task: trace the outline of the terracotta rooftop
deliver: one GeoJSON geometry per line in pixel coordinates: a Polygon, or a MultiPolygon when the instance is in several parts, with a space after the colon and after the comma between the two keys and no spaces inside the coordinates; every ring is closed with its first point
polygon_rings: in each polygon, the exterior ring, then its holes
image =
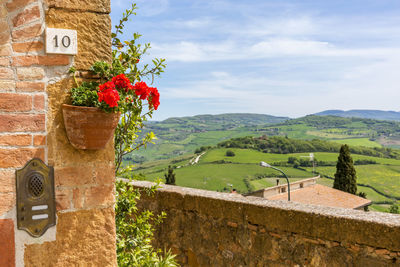
{"type": "MultiPolygon", "coordinates": [[[[314,184],[309,186],[295,190],[290,192],[291,201],[300,203],[309,204],[320,205],[324,206],[357,209],[367,205],[371,204],[371,201],[349,193],[345,192],[319,184],[314,184]]],[[[275,195],[266,197],[267,199],[274,200],[287,200],[287,192],[275,195]]]]}

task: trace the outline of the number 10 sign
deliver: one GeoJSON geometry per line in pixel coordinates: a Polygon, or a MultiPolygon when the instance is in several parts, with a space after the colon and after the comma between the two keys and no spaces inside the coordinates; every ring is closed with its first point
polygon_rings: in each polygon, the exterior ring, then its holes
{"type": "Polygon", "coordinates": [[[58,54],[77,55],[77,31],[75,30],[60,29],[50,28],[46,28],[46,54],[58,54]]]}

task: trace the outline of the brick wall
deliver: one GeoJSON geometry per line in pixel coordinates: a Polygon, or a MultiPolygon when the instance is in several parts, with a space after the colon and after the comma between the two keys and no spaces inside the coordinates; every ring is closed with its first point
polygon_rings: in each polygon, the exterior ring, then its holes
{"type": "Polygon", "coordinates": [[[70,145],[65,132],[61,111],[61,103],[68,103],[68,91],[72,85],[72,80],[67,74],[69,67],[73,65],[84,74],[95,60],[110,60],[111,52],[110,35],[111,27],[109,0],[3,0],[0,4],[0,244],[0,266],[67,266],[91,264],[105,266],[116,266],[115,248],[114,203],[114,160],[113,143],[108,144],[106,150],[94,151],[84,151],[75,149],[70,145]],[[15,191],[15,170],[23,167],[27,161],[37,156],[55,169],[56,202],[57,208],[57,226],[49,229],[43,237],[36,239],[30,237],[27,233],[16,229],[15,191]],[[59,55],[47,55],[44,50],[44,31],[46,27],[73,29],[78,31],[78,56],[59,55]],[[9,238],[9,228],[14,231],[9,238]]]}
{"type": "MultiPolygon", "coordinates": [[[[178,255],[178,260],[185,266],[335,266],[339,267],[346,266],[374,267],[385,266],[400,266],[400,215],[307,205],[284,201],[275,201],[254,197],[243,197],[236,194],[228,194],[167,185],[163,185],[157,192],[155,197],[148,197],[144,193],[140,202],[140,207],[149,209],[157,213],[164,210],[168,215],[163,223],[157,227],[155,238],[155,247],[170,249],[178,255]]],[[[150,182],[133,182],[134,187],[141,188],[150,186],[150,182]]]]}

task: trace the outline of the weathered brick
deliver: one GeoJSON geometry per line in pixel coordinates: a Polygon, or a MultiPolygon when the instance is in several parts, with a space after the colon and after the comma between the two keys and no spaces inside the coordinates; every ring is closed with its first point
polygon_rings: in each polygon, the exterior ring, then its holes
{"type": "Polygon", "coordinates": [[[114,167],[110,166],[101,166],[103,167],[99,167],[95,168],[95,180],[98,185],[100,185],[111,184],[115,182],[115,171],[114,167]]]}
{"type": "Polygon", "coordinates": [[[8,12],[4,5],[0,5],[0,17],[5,18],[7,16],[8,12]]]}
{"type": "Polygon", "coordinates": [[[15,29],[12,33],[12,37],[14,41],[21,41],[34,38],[34,37],[38,37],[41,35],[42,31],[42,24],[40,23],[37,24],[16,30],[15,29]]]}
{"type": "Polygon", "coordinates": [[[46,145],[46,135],[35,135],[33,138],[33,142],[34,146],[42,146],[46,145]]]}
{"type": "Polygon", "coordinates": [[[16,85],[16,90],[19,92],[41,92],[45,90],[45,83],[43,82],[17,82],[16,85]]]}
{"type": "MultiPolygon", "coordinates": [[[[9,211],[15,206],[15,194],[11,193],[4,193],[0,192],[0,200],[1,198],[0,205],[0,216],[9,211]]],[[[1,256],[0,258],[0,266],[4,266],[5,265],[1,265],[1,256]]],[[[1,247],[3,246],[0,246],[0,250],[1,252],[1,247]]],[[[2,244],[1,242],[0,240],[0,244],[2,244]]],[[[1,253],[0,255],[2,255],[1,253]]]]}
{"type": "MultiPolygon", "coordinates": [[[[0,135],[0,145],[7,146],[27,146],[31,145],[32,141],[32,136],[27,134],[17,134],[15,135],[0,135]]],[[[0,173],[0,178],[1,176],[1,171],[0,173]]],[[[1,192],[1,188],[0,190],[1,192]]]]}
{"type": "MultiPolygon", "coordinates": [[[[14,267],[15,265],[15,245],[14,228],[14,224],[12,219],[0,219],[0,256],[1,254],[0,261],[0,266],[14,267]]],[[[0,204],[0,216],[1,214],[1,208],[2,204],[0,204]]],[[[2,196],[0,193],[0,197],[2,196]]]]}
{"type": "MultiPolygon", "coordinates": [[[[0,41],[0,56],[10,56],[11,54],[11,47],[8,45],[1,45],[1,39],[0,41]]],[[[1,33],[0,35],[0,40],[1,38],[1,33]]]]}
{"type": "Polygon", "coordinates": [[[7,21],[4,19],[0,19],[0,33],[1,33],[5,32],[9,30],[9,27],[7,21]]]}
{"type": "Polygon", "coordinates": [[[13,91],[15,88],[15,82],[13,81],[0,80],[0,91],[13,91]]]}
{"type": "Polygon", "coordinates": [[[88,208],[102,205],[106,205],[113,204],[114,202],[114,185],[100,185],[102,186],[97,186],[91,187],[86,189],[85,194],[85,207],[88,208]]]}
{"type": "Polygon", "coordinates": [[[0,67],[0,79],[10,80],[14,78],[14,75],[12,69],[8,68],[0,67]]]}
{"type": "MultiPolygon", "coordinates": [[[[2,46],[6,44],[11,40],[9,32],[7,31],[8,32],[4,32],[0,33],[0,46],[2,46]]],[[[0,52],[3,52],[1,53],[0,54],[0,55],[4,55],[4,52],[1,51],[2,49],[0,48],[0,52]]]]}
{"type": "Polygon", "coordinates": [[[9,66],[10,64],[10,59],[8,58],[0,58],[0,66],[9,66]]]}
{"type": "Polygon", "coordinates": [[[44,95],[35,95],[33,98],[33,104],[34,110],[39,111],[44,111],[45,109],[45,99],[44,95]]]}
{"type": "Polygon", "coordinates": [[[76,186],[83,185],[92,184],[94,183],[93,174],[91,168],[89,168],[85,166],[76,166],[72,167],[55,168],[55,182],[56,186],[76,186]]]}
{"type": "Polygon", "coordinates": [[[33,132],[38,132],[45,131],[45,115],[43,114],[5,114],[0,114],[0,132],[28,132],[26,131],[33,132]]]}
{"type": "Polygon", "coordinates": [[[44,46],[43,42],[37,41],[31,41],[33,42],[18,43],[14,43],[12,44],[13,50],[14,52],[21,53],[35,52],[43,50],[44,46]]]}
{"type": "Polygon", "coordinates": [[[0,170],[0,192],[5,193],[15,193],[15,172],[10,170],[0,170]]]}
{"type": "Polygon", "coordinates": [[[11,93],[0,93],[0,111],[6,111],[10,112],[17,111],[28,111],[32,110],[32,96],[28,95],[19,94],[11,93]]]}
{"type": "Polygon", "coordinates": [[[13,62],[12,65],[15,66],[23,66],[42,65],[51,66],[64,65],[68,65],[70,62],[70,58],[69,56],[61,55],[55,55],[37,56],[29,55],[27,56],[18,56],[13,58],[13,62]]]}
{"type": "Polygon", "coordinates": [[[84,193],[83,195],[84,189],[82,188],[76,188],[74,189],[73,190],[73,200],[72,198],[73,203],[73,207],[76,209],[80,209],[84,207],[84,193]]]}
{"type": "Polygon", "coordinates": [[[32,159],[33,158],[39,158],[43,160],[44,160],[44,148],[24,148],[12,149],[0,148],[0,168],[20,168],[24,166],[28,160],[32,159]]]}
{"type": "Polygon", "coordinates": [[[57,211],[65,210],[69,209],[71,205],[72,195],[71,190],[73,189],[68,189],[62,188],[64,189],[57,188],[56,191],[56,207],[57,211]]]}
{"type": "Polygon", "coordinates": [[[36,1],[37,0],[13,0],[8,3],[6,3],[6,6],[9,12],[13,12],[15,10],[23,7],[27,5],[36,1]]]}
{"type": "Polygon", "coordinates": [[[17,76],[19,80],[40,80],[44,78],[45,74],[44,69],[39,67],[32,67],[28,68],[18,68],[17,71],[17,76]]]}
{"type": "Polygon", "coordinates": [[[19,13],[13,17],[12,22],[14,26],[14,27],[18,27],[22,25],[26,24],[40,18],[40,11],[38,6],[33,6],[33,7],[25,9],[24,9],[19,13]]]}

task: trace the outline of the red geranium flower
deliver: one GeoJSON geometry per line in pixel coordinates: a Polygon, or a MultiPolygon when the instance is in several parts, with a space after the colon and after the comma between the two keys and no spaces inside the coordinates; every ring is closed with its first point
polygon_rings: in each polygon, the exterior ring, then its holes
{"type": "Polygon", "coordinates": [[[148,98],[149,94],[150,93],[149,88],[145,82],[137,82],[133,87],[137,96],[140,96],[140,99],[143,100],[147,98],[148,98]]]}
{"type": "Polygon", "coordinates": [[[157,88],[153,87],[150,87],[149,90],[150,91],[149,102],[152,107],[154,107],[155,110],[157,110],[160,104],[159,99],[160,99],[160,95],[157,88]]]}
{"type": "Polygon", "coordinates": [[[132,90],[133,88],[133,87],[128,77],[125,76],[125,74],[121,74],[112,78],[112,81],[115,85],[117,87],[120,89],[125,89],[125,91],[132,90]]]}
{"type": "Polygon", "coordinates": [[[98,92],[98,101],[100,102],[104,101],[107,104],[112,108],[114,107],[118,107],[118,102],[120,99],[120,97],[118,91],[114,89],[107,89],[107,90],[100,92],[98,92]]]}
{"type": "Polygon", "coordinates": [[[112,89],[110,90],[115,90],[115,85],[112,81],[108,81],[110,82],[107,82],[101,85],[99,85],[99,91],[102,92],[106,90],[112,89]]]}

